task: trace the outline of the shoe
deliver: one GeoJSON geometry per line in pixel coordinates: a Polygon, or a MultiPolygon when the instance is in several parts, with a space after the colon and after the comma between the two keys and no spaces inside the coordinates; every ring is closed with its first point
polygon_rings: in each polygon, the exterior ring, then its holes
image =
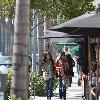
{"type": "Polygon", "coordinates": [[[66,100],[66,98],[63,99],[66,100]]]}
{"type": "Polygon", "coordinates": [[[52,99],[48,97],[47,100],[51,100],[52,99]]]}
{"type": "Polygon", "coordinates": [[[62,97],[59,97],[60,100],[62,100],[62,97]]]}

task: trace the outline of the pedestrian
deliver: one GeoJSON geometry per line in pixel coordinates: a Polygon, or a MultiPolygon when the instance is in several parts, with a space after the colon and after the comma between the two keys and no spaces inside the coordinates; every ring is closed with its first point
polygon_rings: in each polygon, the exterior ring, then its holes
{"type": "Polygon", "coordinates": [[[57,57],[55,64],[57,72],[58,72],[58,77],[59,75],[58,79],[59,77],[59,95],[60,99],[64,98],[64,100],[66,100],[66,96],[67,82],[67,66],[68,68],[67,63],[65,56],[65,52],[61,52],[59,57],[57,57]]]}
{"type": "Polygon", "coordinates": [[[96,9],[96,14],[100,14],[100,3],[96,6],[98,6],[96,9]]]}
{"type": "Polygon", "coordinates": [[[68,78],[70,83],[69,84],[69,85],[71,88],[72,78],[74,75],[73,68],[75,65],[75,63],[71,55],[70,54],[66,54],[66,57],[69,68],[68,71],[68,78]]]}
{"type": "Polygon", "coordinates": [[[42,64],[42,66],[43,76],[45,80],[46,90],[47,100],[51,100],[52,94],[53,78],[54,78],[54,68],[55,70],[54,65],[54,61],[53,60],[50,52],[48,52],[44,54],[44,58],[42,64]]]}
{"type": "Polygon", "coordinates": [[[76,62],[77,60],[77,70],[79,76],[81,70],[82,64],[82,58],[81,57],[77,58],[76,62]]]}

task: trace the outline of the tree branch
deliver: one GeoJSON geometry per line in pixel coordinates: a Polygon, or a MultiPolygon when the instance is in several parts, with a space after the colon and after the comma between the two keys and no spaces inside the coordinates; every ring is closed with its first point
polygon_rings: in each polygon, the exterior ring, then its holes
{"type": "Polygon", "coordinates": [[[7,24],[4,20],[0,19],[0,24],[1,22],[3,26],[10,32],[14,33],[13,29],[7,24]]]}
{"type": "Polygon", "coordinates": [[[47,19],[39,23],[31,29],[30,34],[31,37],[32,35],[31,34],[34,29],[38,26],[42,24],[48,20],[50,18],[47,18],[47,19]]]}

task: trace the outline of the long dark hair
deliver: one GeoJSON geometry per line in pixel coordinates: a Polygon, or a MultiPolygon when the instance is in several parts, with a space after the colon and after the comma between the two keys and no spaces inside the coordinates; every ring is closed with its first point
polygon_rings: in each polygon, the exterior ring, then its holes
{"type": "Polygon", "coordinates": [[[52,69],[54,73],[54,75],[56,70],[55,66],[54,61],[50,52],[48,52],[46,53],[50,56],[50,60],[52,64],[52,69]]]}
{"type": "Polygon", "coordinates": [[[45,53],[43,54],[42,65],[44,64],[45,61],[46,63],[47,57],[47,53],[45,53]]]}
{"type": "Polygon", "coordinates": [[[47,53],[50,57],[50,60],[53,64],[54,62],[54,61],[50,52],[47,52],[47,53]]]}
{"type": "Polygon", "coordinates": [[[75,65],[75,63],[71,55],[70,54],[66,54],[66,57],[69,64],[69,66],[74,67],[75,65]]]}

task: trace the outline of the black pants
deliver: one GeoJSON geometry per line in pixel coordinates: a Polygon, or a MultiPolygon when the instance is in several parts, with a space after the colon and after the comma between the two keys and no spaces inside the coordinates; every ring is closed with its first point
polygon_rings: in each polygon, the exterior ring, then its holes
{"type": "Polygon", "coordinates": [[[72,80],[72,76],[68,76],[69,83],[69,87],[71,87],[72,80]]]}

